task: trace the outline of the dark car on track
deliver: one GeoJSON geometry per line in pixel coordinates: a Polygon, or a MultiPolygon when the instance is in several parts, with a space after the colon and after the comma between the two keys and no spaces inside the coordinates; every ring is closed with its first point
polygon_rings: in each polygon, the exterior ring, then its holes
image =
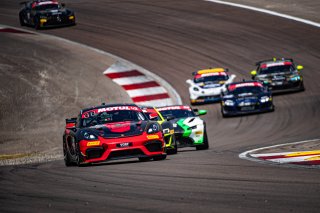
{"type": "Polygon", "coordinates": [[[287,59],[283,58],[279,59],[273,58],[273,59],[261,61],[256,63],[258,69],[251,71],[252,79],[261,81],[269,87],[273,94],[278,93],[298,91],[303,91],[304,89],[303,76],[301,75],[301,71],[304,67],[301,65],[295,65],[292,59],[287,59]]]}
{"type": "Polygon", "coordinates": [[[65,8],[65,4],[61,4],[54,0],[50,1],[38,0],[28,1],[20,3],[23,7],[19,13],[19,20],[21,26],[32,26],[36,28],[34,29],[39,29],[49,27],[53,27],[71,25],[75,25],[76,21],[75,20],[75,14],[72,10],[65,8]]]}
{"type": "Polygon", "coordinates": [[[131,158],[139,158],[140,161],[152,160],[164,160],[166,157],[164,140],[161,126],[158,122],[149,120],[138,106],[131,104],[111,104],[94,107],[81,110],[77,118],[66,119],[66,128],[63,137],[63,146],[64,158],[66,166],[86,164],[111,160],[131,158]]]}
{"type": "Polygon", "coordinates": [[[274,107],[272,98],[272,94],[267,87],[263,85],[260,81],[245,81],[241,82],[230,83],[227,87],[227,91],[223,93],[221,104],[221,112],[224,118],[225,117],[239,115],[254,113],[274,111],[274,107]]]}
{"type": "Polygon", "coordinates": [[[166,145],[166,150],[168,154],[176,154],[177,152],[177,144],[175,138],[173,123],[171,122],[170,121],[170,117],[169,119],[165,119],[162,115],[155,107],[149,106],[139,106],[150,120],[156,121],[162,126],[164,138],[166,145]]]}

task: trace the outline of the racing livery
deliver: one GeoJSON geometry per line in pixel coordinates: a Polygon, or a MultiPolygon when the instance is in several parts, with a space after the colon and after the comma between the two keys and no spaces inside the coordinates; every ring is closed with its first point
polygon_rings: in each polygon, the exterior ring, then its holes
{"type": "Polygon", "coordinates": [[[77,165],[99,162],[110,160],[129,158],[139,158],[139,160],[144,161],[151,159],[156,160],[162,160],[166,158],[165,145],[161,126],[157,122],[148,120],[145,115],[139,107],[133,104],[111,104],[94,107],[81,110],[77,118],[66,119],[66,128],[63,137],[63,145],[64,159],[66,166],[77,165]]]}
{"type": "Polygon", "coordinates": [[[164,118],[160,112],[154,107],[148,106],[140,106],[140,107],[150,120],[156,121],[162,126],[164,138],[166,145],[166,150],[168,154],[176,154],[177,152],[177,144],[175,138],[174,132],[173,123],[164,118]]]}
{"type": "Polygon", "coordinates": [[[28,25],[33,26],[38,29],[51,26],[52,27],[56,26],[75,25],[75,16],[74,12],[69,9],[65,8],[65,5],[59,3],[55,0],[50,1],[46,0],[47,1],[41,0],[30,1],[22,2],[23,7],[19,13],[19,17],[20,25],[23,26],[28,25]]]}
{"type": "Polygon", "coordinates": [[[225,85],[232,82],[236,76],[234,75],[229,76],[227,73],[228,69],[219,68],[210,69],[200,70],[193,73],[194,77],[193,80],[189,79],[185,82],[189,84],[190,102],[192,104],[196,104],[205,103],[216,102],[221,100],[221,92],[226,90],[225,85]]]}
{"type": "Polygon", "coordinates": [[[303,76],[301,75],[301,71],[304,67],[300,65],[296,66],[292,59],[284,59],[286,58],[279,59],[273,58],[272,60],[268,60],[262,61],[256,63],[258,69],[251,71],[252,79],[261,81],[269,87],[273,94],[277,93],[297,91],[304,91],[303,76]]]}
{"type": "Polygon", "coordinates": [[[274,111],[274,107],[272,99],[272,95],[268,88],[259,81],[244,81],[242,82],[238,82],[232,83],[227,86],[227,91],[223,95],[221,103],[221,112],[224,117],[254,113],[263,112],[274,111]]]}
{"type": "Polygon", "coordinates": [[[208,149],[209,147],[206,129],[206,123],[201,119],[197,116],[206,114],[207,112],[206,110],[202,110],[192,109],[188,106],[184,105],[174,105],[172,106],[160,107],[156,109],[168,120],[173,123],[175,137],[178,147],[194,147],[198,150],[208,149]]]}

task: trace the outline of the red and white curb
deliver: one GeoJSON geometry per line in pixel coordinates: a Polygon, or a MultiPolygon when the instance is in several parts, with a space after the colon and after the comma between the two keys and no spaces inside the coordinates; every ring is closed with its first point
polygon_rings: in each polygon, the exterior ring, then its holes
{"type": "Polygon", "coordinates": [[[0,26],[0,34],[1,32],[4,33],[14,33],[29,34],[33,34],[33,33],[25,31],[20,30],[13,28],[0,26]]]}
{"type": "Polygon", "coordinates": [[[251,154],[251,157],[257,158],[259,159],[277,163],[282,164],[284,163],[287,164],[310,165],[320,165],[320,150],[313,150],[315,151],[310,151],[290,152],[275,153],[255,154],[251,154]]]}
{"type": "Polygon", "coordinates": [[[290,146],[294,145],[307,143],[320,141],[318,138],[313,140],[309,140],[292,143],[283,144],[255,149],[241,153],[239,156],[242,159],[263,163],[275,164],[279,165],[296,166],[298,165],[303,166],[307,166],[315,168],[319,168],[320,162],[320,150],[299,151],[283,152],[275,152],[267,153],[269,152],[261,153],[264,150],[272,149],[280,147],[282,151],[287,145],[289,150],[290,146]]]}
{"type": "Polygon", "coordinates": [[[167,84],[164,80],[159,77],[152,76],[150,72],[148,73],[143,69],[127,63],[123,62],[117,62],[103,72],[104,75],[111,79],[116,83],[122,87],[128,94],[134,103],[140,105],[163,106],[175,104],[180,104],[180,103],[172,99],[170,93],[173,89],[166,88],[163,84],[165,83],[167,84]]]}

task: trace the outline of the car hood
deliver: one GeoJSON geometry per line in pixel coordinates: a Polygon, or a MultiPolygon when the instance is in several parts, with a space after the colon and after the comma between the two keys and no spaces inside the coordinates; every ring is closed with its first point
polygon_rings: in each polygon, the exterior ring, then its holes
{"type": "Polygon", "coordinates": [[[218,82],[214,82],[202,83],[197,84],[200,88],[204,89],[208,89],[215,88],[223,86],[223,85],[225,82],[226,81],[222,81],[218,82]]]}
{"type": "Polygon", "coordinates": [[[63,9],[59,9],[45,10],[39,11],[37,12],[41,15],[66,15],[70,12],[66,9],[64,8],[63,9]]]}
{"type": "Polygon", "coordinates": [[[269,74],[259,75],[258,76],[257,75],[258,79],[263,80],[284,80],[290,76],[291,74],[292,76],[292,73],[288,73],[289,72],[285,73],[275,73],[269,74]]]}
{"type": "Polygon", "coordinates": [[[140,122],[132,121],[124,121],[126,122],[108,123],[109,124],[96,125],[89,128],[95,134],[105,138],[111,138],[126,137],[130,136],[141,135],[144,131],[148,122],[146,121],[138,121],[140,122]]]}
{"type": "Polygon", "coordinates": [[[260,98],[263,96],[267,96],[269,94],[260,93],[262,94],[242,94],[235,96],[233,96],[229,98],[225,98],[222,100],[226,101],[227,100],[231,100],[235,102],[235,105],[245,106],[250,104],[258,104],[256,103],[260,102],[260,98]]]}
{"type": "Polygon", "coordinates": [[[184,118],[179,118],[169,121],[174,123],[174,129],[175,133],[184,133],[188,131],[191,131],[191,127],[198,126],[196,125],[203,124],[203,120],[198,117],[188,117],[184,118]]]}

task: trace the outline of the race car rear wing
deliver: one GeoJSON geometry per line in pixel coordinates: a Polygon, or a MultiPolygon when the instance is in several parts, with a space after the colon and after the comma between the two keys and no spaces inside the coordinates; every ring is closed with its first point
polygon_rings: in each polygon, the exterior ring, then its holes
{"type": "Polygon", "coordinates": [[[71,119],[66,119],[66,129],[70,129],[75,128],[76,124],[77,118],[69,118],[71,119]]]}
{"type": "Polygon", "coordinates": [[[262,63],[270,62],[275,61],[273,62],[281,60],[282,61],[289,61],[293,63],[293,59],[289,58],[277,58],[273,57],[275,58],[260,61],[256,62],[255,66],[256,65],[257,66],[261,64],[262,63]]]}
{"type": "Polygon", "coordinates": [[[192,75],[203,74],[209,73],[220,72],[227,72],[230,70],[227,68],[211,68],[207,69],[204,69],[193,72],[192,75]]]}

